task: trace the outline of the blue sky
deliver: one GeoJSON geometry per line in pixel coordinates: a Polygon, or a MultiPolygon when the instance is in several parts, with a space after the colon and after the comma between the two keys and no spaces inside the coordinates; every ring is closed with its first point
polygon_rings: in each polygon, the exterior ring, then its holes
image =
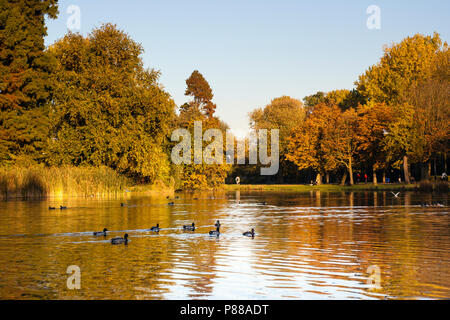
{"type": "Polygon", "coordinates": [[[382,54],[383,45],[401,41],[405,37],[416,33],[431,34],[436,30],[444,40],[449,42],[450,22],[450,1],[436,0],[419,1],[391,0],[380,1],[348,0],[335,1],[318,0],[314,1],[290,0],[267,1],[261,0],[204,0],[200,1],[144,0],[119,1],[115,0],[59,0],[59,19],[48,21],[47,46],[67,33],[68,7],[75,4],[81,9],[81,27],[78,31],[85,35],[93,29],[107,22],[115,23],[145,48],[143,59],[146,66],[160,70],[162,74],[160,81],[179,106],[188,100],[184,95],[186,79],[195,68],[203,74],[212,87],[218,115],[236,130],[248,129],[248,113],[258,107],[265,107],[273,98],[285,95],[300,99],[315,92],[346,88],[350,90],[360,74],[371,65],[376,63],[382,54]],[[369,16],[366,11],[369,5],[378,5],[381,10],[381,30],[369,30],[365,24],[369,16]]]}

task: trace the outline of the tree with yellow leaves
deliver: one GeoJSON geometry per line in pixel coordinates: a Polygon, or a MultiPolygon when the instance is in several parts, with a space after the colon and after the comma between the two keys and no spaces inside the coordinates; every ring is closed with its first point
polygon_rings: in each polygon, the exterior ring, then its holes
{"type": "Polygon", "coordinates": [[[410,160],[418,160],[423,154],[425,146],[425,140],[415,124],[414,118],[417,116],[417,112],[414,107],[406,103],[395,106],[395,111],[396,111],[394,120],[390,126],[385,139],[383,149],[387,153],[386,161],[393,163],[394,167],[399,167],[402,163],[405,182],[408,184],[411,182],[410,174],[409,170],[410,160]]]}
{"type": "Polygon", "coordinates": [[[55,87],[50,116],[52,126],[49,135],[46,162],[50,165],[57,166],[61,165],[106,166],[142,182],[166,181],[169,177],[170,164],[167,150],[168,146],[167,140],[171,122],[175,115],[175,105],[169,94],[163,90],[158,80],[160,73],[156,70],[144,68],[142,58],[143,48],[127,34],[112,24],[107,24],[95,29],[86,37],[79,34],[69,33],[50,47],[49,52],[56,57],[55,87]]]}
{"type": "Polygon", "coordinates": [[[379,63],[369,68],[359,79],[356,83],[358,91],[370,102],[383,102],[392,106],[396,113],[396,120],[391,133],[386,141],[393,150],[385,149],[389,154],[389,159],[397,164],[403,161],[403,169],[406,183],[410,181],[409,174],[409,162],[425,162],[429,160],[433,153],[440,152],[446,155],[448,150],[449,130],[448,120],[449,116],[449,56],[447,43],[443,43],[439,35],[436,33],[432,36],[426,36],[417,34],[387,48],[379,63]],[[393,141],[395,137],[399,141],[393,141]]]}
{"type": "Polygon", "coordinates": [[[446,165],[446,156],[449,150],[450,132],[450,52],[447,47],[444,51],[438,53],[436,63],[432,66],[433,70],[430,78],[412,85],[402,96],[402,101],[414,106],[415,110],[414,124],[421,136],[423,136],[425,142],[424,149],[422,154],[417,154],[416,157],[421,163],[427,163],[428,170],[425,171],[424,177],[427,178],[431,175],[431,164],[432,158],[440,154],[444,155],[444,162],[446,165]]]}
{"type": "MultiPolygon", "coordinates": [[[[298,126],[304,121],[306,113],[303,103],[299,100],[288,96],[284,96],[273,99],[266,107],[256,109],[249,114],[250,122],[250,127],[255,130],[265,129],[269,130],[274,129],[279,129],[279,158],[280,168],[277,177],[279,182],[283,182],[284,177],[288,175],[291,172],[297,170],[291,164],[286,161],[285,155],[287,151],[288,139],[293,129],[298,126]]],[[[270,141],[268,141],[268,145],[270,146],[270,141]]]]}
{"type": "Polygon", "coordinates": [[[367,100],[377,102],[384,102],[390,104],[395,104],[399,102],[401,97],[408,88],[413,84],[430,78],[437,58],[437,53],[445,49],[447,45],[443,44],[439,34],[436,33],[432,36],[425,36],[418,33],[412,37],[408,37],[398,44],[385,48],[384,54],[379,63],[369,68],[359,79],[356,83],[357,89],[367,100]]]}
{"type": "MultiPolygon", "coordinates": [[[[187,88],[185,94],[187,96],[193,96],[193,101],[180,105],[180,112],[175,122],[175,128],[186,128],[190,133],[191,139],[190,144],[193,144],[195,122],[201,122],[202,126],[202,151],[209,143],[205,142],[203,138],[203,133],[209,129],[218,129],[222,132],[222,137],[226,137],[226,131],[229,126],[214,115],[215,105],[213,109],[208,109],[208,105],[213,96],[212,91],[207,81],[198,71],[194,71],[186,81],[187,88]]],[[[203,156],[206,154],[202,152],[202,163],[195,163],[193,154],[191,152],[191,163],[176,165],[173,171],[177,186],[185,190],[200,190],[213,189],[223,184],[228,173],[232,167],[224,161],[221,163],[216,163],[211,159],[207,159],[203,156]]],[[[222,149],[226,151],[226,142],[224,138],[222,141],[222,149]]],[[[221,154],[219,158],[224,159],[225,154],[221,154]]]]}

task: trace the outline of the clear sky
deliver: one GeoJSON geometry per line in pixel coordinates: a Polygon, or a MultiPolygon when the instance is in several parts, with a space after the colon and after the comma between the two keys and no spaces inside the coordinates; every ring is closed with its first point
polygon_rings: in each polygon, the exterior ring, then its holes
{"type": "Polygon", "coordinates": [[[274,0],[270,1],[258,0],[178,0],[59,0],[59,19],[48,21],[47,46],[67,33],[67,21],[70,16],[67,10],[70,5],[78,5],[81,13],[81,25],[78,31],[85,35],[95,27],[107,22],[115,23],[145,48],[143,59],[146,66],[160,70],[162,74],[160,81],[179,106],[188,100],[184,95],[186,79],[195,68],[203,74],[212,87],[218,115],[236,130],[248,129],[248,113],[258,107],[265,107],[273,98],[285,95],[300,99],[317,91],[327,91],[335,89],[353,88],[354,82],[365,69],[378,61],[382,54],[383,45],[401,41],[405,37],[416,33],[431,34],[437,30],[445,41],[449,42],[450,28],[450,1],[444,0],[395,0],[373,1],[357,0],[274,0]],[[370,5],[378,5],[381,10],[381,30],[368,30],[366,23],[370,15],[365,12],[370,5]]]}

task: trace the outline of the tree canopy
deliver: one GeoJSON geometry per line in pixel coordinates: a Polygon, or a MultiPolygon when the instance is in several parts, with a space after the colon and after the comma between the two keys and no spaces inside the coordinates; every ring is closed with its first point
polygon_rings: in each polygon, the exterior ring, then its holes
{"type": "Polygon", "coordinates": [[[52,165],[68,164],[79,165],[106,165],[122,173],[141,179],[152,181],[169,176],[170,165],[166,150],[170,124],[174,116],[175,105],[169,94],[158,84],[159,72],[151,69],[144,69],[141,57],[143,50],[141,45],[132,40],[127,34],[111,24],[106,24],[90,33],[86,38],[78,34],[70,33],[50,47],[58,62],[56,77],[57,84],[51,116],[53,125],[49,138],[50,154],[47,162],[52,165]]]}
{"type": "Polygon", "coordinates": [[[46,116],[48,103],[51,99],[54,84],[51,78],[55,65],[55,59],[45,51],[44,37],[47,33],[45,18],[56,18],[58,10],[57,0],[28,1],[24,0],[0,0],[0,145],[0,162],[6,163],[19,161],[20,162],[39,161],[43,156],[49,123],[46,116]]]}
{"type": "Polygon", "coordinates": [[[286,142],[293,128],[294,128],[303,122],[305,118],[305,110],[301,101],[287,96],[283,96],[278,98],[273,99],[270,104],[262,108],[256,109],[249,114],[251,128],[256,130],[263,129],[271,130],[272,129],[279,129],[280,131],[279,135],[280,141],[280,154],[284,154],[286,147],[286,142]]]}
{"type": "MultiPolygon", "coordinates": [[[[376,182],[376,171],[381,169],[385,171],[391,166],[397,169],[402,163],[405,181],[410,182],[410,163],[428,163],[442,153],[445,158],[449,148],[450,127],[448,122],[450,109],[449,70],[450,61],[447,43],[444,43],[436,32],[433,36],[414,35],[405,39],[401,42],[385,48],[385,52],[379,63],[369,68],[356,82],[357,88],[353,90],[335,90],[325,93],[320,91],[303,99],[309,111],[305,125],[297,127],[290,138],[289,151],[286,158],[296,164],[299,169],[312,168],[321,175],[334,167],[329,164],[337,164],[335,168],[344,166],[349,172],[355,164],[361,168],[370,167],[374,174],[374,182],[376,182]],[[328,108],[334,108],[333,117],[326,117],[328,108]]],[[[350,183],[352,175],[350,171],[350,183]]]]}
{"type": "MultiPolygon", "coordinates": [[[[215,115],[216,107],[212,87],[197,69],[187,78],[185,95],[191,99],[180,106],[177,115],[175,103],[159,82],[160,71],[145,68],[142,60],[143,48],[126,33],[113,24],[104,24],[86,36],[70,32],[46,49],[43,42],[46,34],[45,18],[56,18],[58,11],[57,0],[26,1],[22,0],[0,0],[0,165],[18,164],[25,166],[36,163],[52,166],[106,166],[139,182],[178,181],[177,186],[186,189],[214,188],[223,183],[230,171],[230,164],[193,163],[176,166],[170,162],[172,142],[168,138],[173,129],[186,127],[192,134],[195,121],[201,121],[203,133],[208,129],[219,129],[223,137],[229,126],[215,115]]],[[[404,179],[409,182],[409,167],[416,164],[429,166],[443,156],[445,171],[450,143],[450,55],[448,46],[436,32],[433,36],[416,34],[386,48],[380,61],[366,70],[355,83],[357,88],[320,91],[301,100],[285,96],[275,98],[266,106],[249,113],[251,129],[279,129],[280,163],[279,182],[304,170],[317,172],[319,183],[322,175],[341,174],[353,183],[353,169],[359,172],[371,170],[376,183],[376,173],[403,165],[404,179]]],[[[258,174],[254,164],[239,172],[250,177],[258,174]]],[[[209,147],[208,141],[202,141],[202,147],[209,147]]]]}
{"type": "Polygon", "coordinates": [[[203,111],[207,117],[211,118],[215,112],[216,106],[212,101],[213,95],[212,90],[209,84],[203,76],[198,70],[194,70],[190,77],[186,81],[187,88],[184,95],[193,97],[193,101],[187,104],[188,106],[191,105],[196,108],[203,111]]]}
{"type": "Polygon", "coordinates": [[[418,34],[406,38],[401,42],[385,48],[383,56],[377,64],[369,68],[365,73],[361,75],[356,83],[358,91],[368,100],[393,104],[400,102],[401,97],[408,88],[415,83],[429,79],[436,65],[436,61],[438,52],[448,49],[447,43],[443,44],[439,34],[436,33],[432,36],[425,36],[418,34]]]}

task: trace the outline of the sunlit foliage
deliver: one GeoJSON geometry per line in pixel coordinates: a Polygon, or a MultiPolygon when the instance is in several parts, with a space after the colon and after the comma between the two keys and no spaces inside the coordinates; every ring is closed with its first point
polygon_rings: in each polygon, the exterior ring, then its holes
{"type": "Polygon", "coordinates": [[[57,59],[58,65],[55,80],[57,84],[53,101],[51,114],[52,126],[49,138],[49,156],[47,160],[50,165],[91,165],[96,166],[105,165],[138,180],[153,182],[157,179],[165,179],[169,176],[170,165],[167,150],[167,138],[175,109],[174,102],[158,83],[159,71],[144,69],[141,57],[143,51],[142,47],[114,25],[106,24],[85,37],[78,34],[70,33],[49,48],[57,59]]]}

